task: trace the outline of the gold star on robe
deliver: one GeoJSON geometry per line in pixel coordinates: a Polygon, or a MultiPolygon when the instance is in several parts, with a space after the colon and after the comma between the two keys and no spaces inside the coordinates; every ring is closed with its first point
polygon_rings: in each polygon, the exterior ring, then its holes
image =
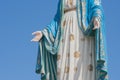
{"type": "Polygon", "coordinates": [[[72,34],[70,34],[70,41],[73,41],[74,39],[74,35],[72,34]]]}
{"type": "Polygon", "coordinates": [[[93,71],[93,65],[91,63],[89,66],[88,64],[88,69],[89,71],[93,71]]]}
{"type": "Polygon", "coordinates": [[[69,0],[70,5],[72,6],[73,4],[73,0],[69,0]]]}
{"type": "Polygon", "coordinates": [[[65,73],[69,73],[69,67],[67,65],[65,68],[65,73]]]}
{"type": "Polygon", "coordinates": [[[74,54],[75,59],[76,58],[79,58],[80,56],[80,52],[78,51],[77,50],[74,54]]]}

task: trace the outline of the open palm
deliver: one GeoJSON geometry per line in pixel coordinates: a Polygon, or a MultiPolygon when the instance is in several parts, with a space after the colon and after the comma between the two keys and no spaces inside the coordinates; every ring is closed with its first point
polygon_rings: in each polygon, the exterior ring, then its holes
{"type": "Polygon", "coordinates": [[[31,34],[36,36],[30,41],[32,41],[37,42],[41,39],[43,35],[41,31],[36,31],[31,34]]]}

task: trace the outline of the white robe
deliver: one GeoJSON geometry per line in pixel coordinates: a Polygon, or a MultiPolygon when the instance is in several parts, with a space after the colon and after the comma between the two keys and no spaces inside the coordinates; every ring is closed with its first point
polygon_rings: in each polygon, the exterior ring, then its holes
{"type": "MultiPolygon", "coordinates": [[[[63,35],[60,42],[59,50],[57,56],[57,80],[95,80],[95,65],[94,61],[95,54],[94,37],[88,37],[84,36],[84,35],[78,26],[77,16],[76,14],[76,10],[72,11],[70,11],[65,13],[62,22],[62,27],[64,31],[63,30],[63,35]]],[[[65,0],[65,8],[70,8],[76,5],[76,0],[73,0],[72,4],[71,5],[70,0],[65,0]]]]}

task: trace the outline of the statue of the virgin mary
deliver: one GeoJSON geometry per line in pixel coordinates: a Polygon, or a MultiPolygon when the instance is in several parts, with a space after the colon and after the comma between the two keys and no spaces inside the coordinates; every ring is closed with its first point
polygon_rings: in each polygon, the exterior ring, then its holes
{"type": "Polygon", "coordinates": [[[32,34],[36,36],[31,40],[34,41],[38,41],[39,45],[36,68],[36,73],[41,74],[41,80],[108,80],[107,73],[106,49],[105,40],[104,22],[104,18],[103,11],[100,0],[59,0],[57,13],[56,14],[54,18],[49,25],[45,26],[47,27],[41,31],[32,32],[34,33],[32,34]]]}

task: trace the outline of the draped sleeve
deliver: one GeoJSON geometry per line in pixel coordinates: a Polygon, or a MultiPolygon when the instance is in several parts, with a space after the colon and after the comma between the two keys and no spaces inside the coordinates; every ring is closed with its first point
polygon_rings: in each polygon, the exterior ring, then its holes
{"type": "Polygon", "coordinates": [[[96,67],[97,73],[96,71],[97,76],[97,80],[108,80],[108,76],[107,65],[107,53],[106,40],[105,27],[104,16],[104,12],[101,4],[101,0],[90,0],[90,11],[91,9],[90,13],[91,19],[98,18],[99,19],[100,27],[100,28],[95,30],[95,39],[96,51],[95,49],[96,53],[96,60],[97,64],[96,67]]]}
{"type": "Polygon", "coordinates": [[[57,75],[56,70],[56,60],[57,62],[56,57],[56,55],[58,47],[60,36],[60,26],[59,28],[60,24],[60,16],[61,18],[60,9],[60,0],[58,3],[58,7],[56,15],[55,14],[54,18],[49,25],[46,26],[45,29],[42,30],[43,35],[42,39],[38,42],[38,52],[37,59],[36,68],[35,70],[37,74],[41,74],[41,80],[56,80],[56,73],[57,75]]]}
{"type": "Polygon", "coordinates": [[[96,65],[96,77],[97,79],[95,80],[108,80],[107,62],[107,58],[106,41],[105,26],[104,19],[104,14],[103,9],[101,4],[101,0],[76,0],[78,1],[77,4],[77,11],[79,26],[83,33],[87,36],[91,36],[95,37],[95,53],[96,57],[95,55],[96,65]],[[99,29],[93,30],[94,24],[93,25],[94,18],[98,18],[99,19],[100,27],[99,29]]]}
{"type": "Polygon", "coordinates": [[[104,18],[103,17],[103,9],[101,4],[101,0],[90,0],[90,19],[96,17],[100,19],[104,18]]]}
{"type": "Polygon", "coordinates": [[[58,33],[60,29],[60,27],[59,29],[61,19],[59,18],[61,18],[60,9],[60,2],[59,0],[57,12],[54,17],[54,18],[49,25],[48,24],[44,30],[42,30],[43,35],[45,39],[44,42],[45,42],[45,46],[48,51],[53,54],[55,54],[55,51],[54,53],[56,46],[54,46],[56,38],[56,36],[58,33]]]}

